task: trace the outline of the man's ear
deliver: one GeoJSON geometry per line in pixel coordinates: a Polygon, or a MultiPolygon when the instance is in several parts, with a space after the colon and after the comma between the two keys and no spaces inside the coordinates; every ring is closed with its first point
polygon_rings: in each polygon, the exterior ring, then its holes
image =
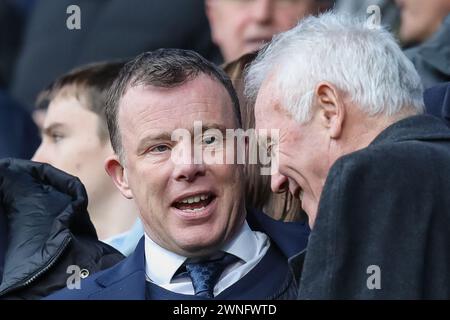
{"type": "Polygon", "coordinates": [[[345,117],[345,105],[343,97],[341,92],[333,85],[327,82],[320,82],[316,87],[315,91],[315,95],[317,107],[321,122],[328,130],[331,138],[335,139],[339,138],[342,133],[342,130],[345,117]]]}
{"type": "Polygon", "coordinates": [[[113,155],[108,157],[105,161],[105,165],[104,166],[106,171],[122,194],[122,195],[128,199],[132,199],[133,195],[131,189],[130,189],[127,175],[126,170],[121,164],[118,155],[113,155]]]}

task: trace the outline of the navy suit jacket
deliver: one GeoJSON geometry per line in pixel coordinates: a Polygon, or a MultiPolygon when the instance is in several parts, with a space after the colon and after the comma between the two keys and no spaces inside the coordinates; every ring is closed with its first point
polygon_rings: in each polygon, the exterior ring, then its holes
{"type": "MultiPolygon", "coordinates": [[[[145,261],[144,238],[142,238],[139,243],[134,253],[113,267],[101,272],[95,274],[87,278],[81,282],[81,289],[64,289],[49,296],[45,299],[54,300],[144,300],[146,295],[145,261]]],[[[260,212],[248,211],[247,220],[252,230],[266,233],[274,244],[278,247],[286,258],[291,263],[291,268],[298,271],[300,269],[295,265],[298,261],[302,261],[301,253],[305,249],[310,231],[309,227],[305,223],[276,221],[260,212]],[[291,259],[296,259],[293,263],[291,259]]]]}

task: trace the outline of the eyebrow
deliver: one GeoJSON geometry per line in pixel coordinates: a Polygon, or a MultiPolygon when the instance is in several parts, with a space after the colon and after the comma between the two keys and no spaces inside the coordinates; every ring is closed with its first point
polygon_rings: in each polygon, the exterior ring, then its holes
{"type": "Polygon", "coordinates": [[[64,126],[64,124],[60,123],[53,123],[47,127],[46,127],[41,130],[41,135],[49,135],[53,130],[63,128],[64,126]]]}
{"type": "Polygon", "coordinates": [[[137,149],[138,154],[139,154],[144,151],[151,142],[164,141],[171,141],[171,134],[168,132],[162,132],[155,134],[151,134],[147,136],[140,140],[138,144],[137,149]]]}

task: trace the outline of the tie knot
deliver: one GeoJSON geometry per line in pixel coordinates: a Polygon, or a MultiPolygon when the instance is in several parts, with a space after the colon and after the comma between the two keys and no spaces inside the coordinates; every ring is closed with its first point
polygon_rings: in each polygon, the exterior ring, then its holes
{"type": "Polygon", "coordinates": [[[212,299],[214,297],[213,292],[215,286],[218,280],[226,267],[231,264],[237,261],[239,259],[231,254],[225,253],[221,258],[197,262],[190,262],[185,264],[186,269],[187,273],[191,280],[194,288],[195,294],[197,296],[208,298],[212,299]]]}

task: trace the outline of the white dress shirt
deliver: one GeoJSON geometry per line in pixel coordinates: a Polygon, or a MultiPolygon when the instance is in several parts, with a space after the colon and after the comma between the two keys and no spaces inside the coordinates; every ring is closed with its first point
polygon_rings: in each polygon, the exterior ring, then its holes
{"type": "MultiPolygon", "coordinates": [[[[228,266],[221,275],[214,289],[214,297],[243,277],[259,263],[266,253],[270,245],[270,241],[265,233],[252,231],[245,220],[243,225],[231,241],[228,242],[221,250],[239,258],[239,261],[228,266]]],[[[176,272],[183,264],[187,258],[166,250],[158,245],[145,233],[145,245],[146,275],[147,281],[150,281],[167,290],[181,294],[194,295],[194,289],[191,281],[188,276],[178,276],[174,279],[172,279],[176,272]]]]}

